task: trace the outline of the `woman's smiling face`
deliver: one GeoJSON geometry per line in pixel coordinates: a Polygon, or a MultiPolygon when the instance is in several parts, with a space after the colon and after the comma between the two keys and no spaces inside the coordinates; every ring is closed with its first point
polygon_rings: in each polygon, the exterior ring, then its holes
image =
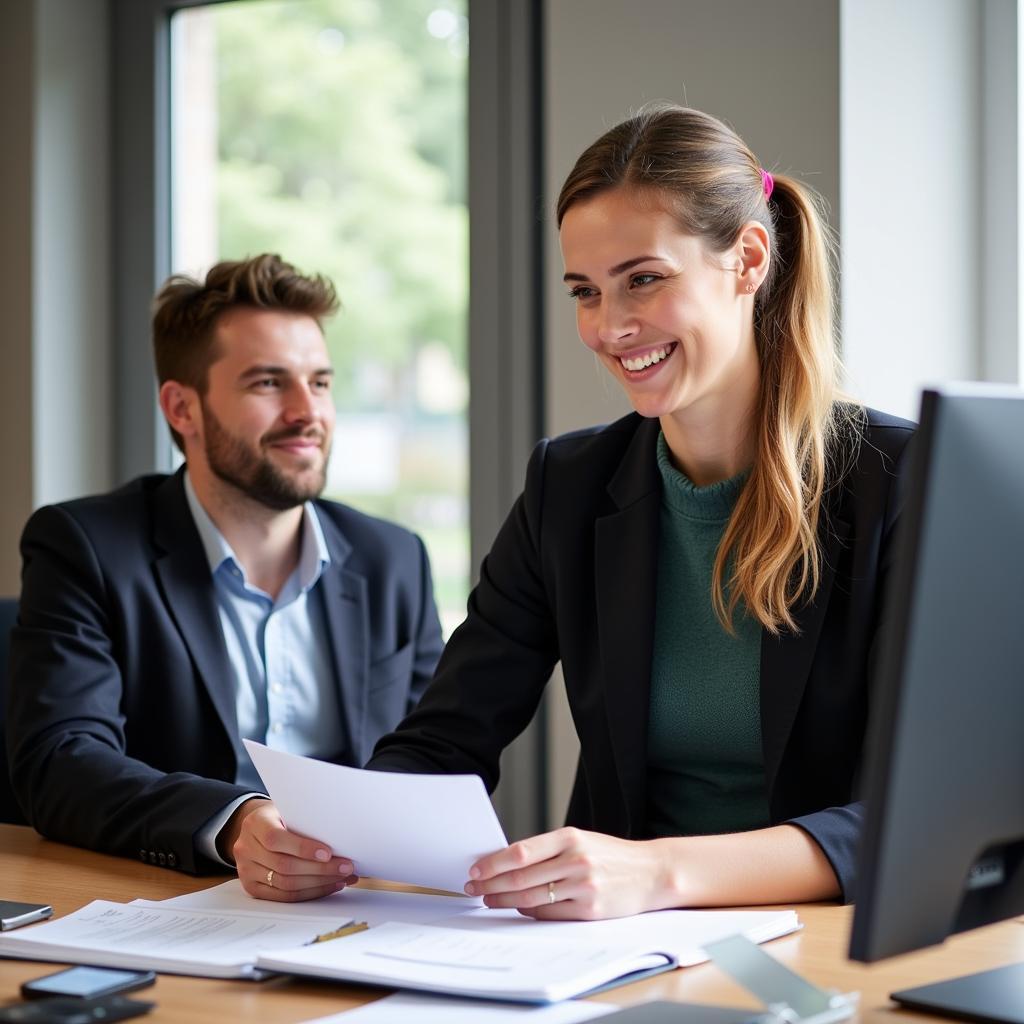
{"type": "Polygon", "coordinates": [[[643,416],[685,418],[691,410],[700,420],[747,416],[756,398],[759,374],[753,327],[753,293],[764,272],[746,270],[743,239],[724,253],[710,253],[701,238],[685,233],[655,194],[616,188],[570,206],[563,219],[560,234],[566,282],[576,303],[579,336],[621,383],[635,409],[643,416]]]}

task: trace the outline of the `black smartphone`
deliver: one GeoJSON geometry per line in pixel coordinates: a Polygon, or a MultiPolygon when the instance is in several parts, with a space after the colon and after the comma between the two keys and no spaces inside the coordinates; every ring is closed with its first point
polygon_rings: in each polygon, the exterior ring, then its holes
{"type": "Polygon", "coordinates": [[[41,999],[0,1008],[0,1024],[107,1024],[147,1013],[155,1007],[155,1003],[127,999],[120,996],[110,996],[99,999],[55,998],[41,999]]]}
{"type": "Polygon", "coordinates": [[[136,990],[153,984],[156,976],[153,971],[135,971],[86,966],[77,966],[24,982],[21,987],[21,993],[24,999],[37,999],[46,997],[61,996],[84,998],[100,998],[118,993],[136,990]]]}
{"type": "Polygon", "coordinates": [[[49,918],[52,914],[52,909],[49,905],[0,900],[0,930],[9,930],[49,918]]]}

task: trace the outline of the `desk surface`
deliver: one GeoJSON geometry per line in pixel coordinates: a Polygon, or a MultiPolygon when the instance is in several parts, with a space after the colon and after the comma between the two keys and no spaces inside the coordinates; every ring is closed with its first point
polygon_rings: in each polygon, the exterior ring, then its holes
{"type": "MultiPolygon", "coordinates": [[[[942,947],[897,958],[869,967],[848,962],[845,954],[851,910],[845,907],[809,905],[797,908],[805,930],[766,945],[779,960],[820,986],[861,991],[862,1019],[889,1022],[935,1019],[903,1012],[894,1017],[887,996],[891,990],[1024,960],[1024,925],[1019,921],[1007,922],[951,939],[942,947]]],[[[97,898],[126,902],[135,898],[162,899],[222,882],[223,877],[198,879],[175,872],[45,841],[30,829],[0,824],[0,898],[50,903],[59,917],[97,898]]],[[[226,1020],[291,1023],[343,1011],[376,998],[374,990],[332,983],[280,978],[261,983],[161,976],[154,987],[139,993],[139,998],[153,998],[159,1006],[146,1020],[222,1024],[226,1020]]],[[[755,1007],[755,1001],[709,964],[680,970],[611,991],[598,999],[623,1005],[657,998],[755,1007]]],[[[56,969],[50,965],[24,961],[0,960],[0,1004],[16,999],[20,982],[56,969]]]]}

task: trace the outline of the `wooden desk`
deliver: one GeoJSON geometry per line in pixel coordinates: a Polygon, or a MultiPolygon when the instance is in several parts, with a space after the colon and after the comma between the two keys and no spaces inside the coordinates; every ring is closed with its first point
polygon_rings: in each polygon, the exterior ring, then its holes
{"type": "MultiPolygon", "coordinates": [[[[779,960],[821,986],[861,992],[862,1019],[890,1023],[932,1019],[891,1009],[887,996],[891,990],[1024,960],[1024,926],[1016,920],[950,939],[943,947],[897,958],[869,967],[849,963],[845,955],[851,908],[810,904],[797,909],[806,928],[800,933],[771,942],[766,946],[779,960]]],[[[162,899],[221,883],[222,877],[199,879],[125,859],[114,858],[46,841],[28,828],[0,825],[0,898],[50,903],[59,917],[97,898],[126,902],[136,898],[162,899]]],[[[299,1022],[349,1009],[377,998],[373,990],[332,983],[280,978],[261,983],[161,976],[154,987],[138,993],[139,998],[153,998],[159,1006],[146,1020],[222,1024],[226,1021],[299,1022]]],[[[755,1007],[757,1003],[710,964],[676,971],[606,993],[597,999],[623,1005],[657,998],[755,1007]]],[[[57,968],[36,962],[0,960],[0,1004],[17,999],[20,982],[57,968]]]]}

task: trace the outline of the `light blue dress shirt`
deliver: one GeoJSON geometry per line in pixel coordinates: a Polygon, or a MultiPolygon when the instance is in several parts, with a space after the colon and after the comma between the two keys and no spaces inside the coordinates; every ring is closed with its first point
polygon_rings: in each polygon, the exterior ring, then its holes
{"type": "MultiPolygon", "coordinates": [[[[299,562],[275,599],[247,581],[244,568],[199,501],[186,471],[184,483],[187,501],[209,563],[226,651],[234,671],[237,722],[240,735],[283,751],[335,761],[342,755],[341,710],[322,598],[316,585],[331,560],[313,503],[304,504],[299,562]]],[[[216,836],[237,806],[247,798],[240,798],[207,823],[197,838],[201,851],[223,863],[216,851],[216,836]]],[[[247,756],[240,765],[235,783],[260,791],[259,775],[247,756]]]]}

